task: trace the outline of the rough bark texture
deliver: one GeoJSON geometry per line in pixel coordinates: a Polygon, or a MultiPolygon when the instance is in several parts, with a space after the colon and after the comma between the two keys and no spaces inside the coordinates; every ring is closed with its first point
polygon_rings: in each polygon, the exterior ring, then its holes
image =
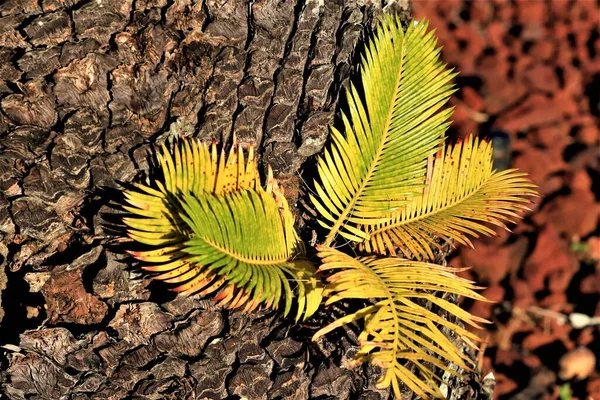
{"type": "MultiPolygon", "coordinates": [[[[148,155],[173,132],[226,141],[235,133],[242,143],[258,143],[262,167],[269,163],[283,184],[292,204],[303,197],[302,164],[321,149],[327,137],[327,124],[333,121],[341,88],[353,71],[357,47],[384,8],[401,12],[406,20],[410,12],[408,1],[374,2],[331,0],[284,1],[154,0],[7,0],[0,7],[0,345],[4,345],[0,362],[0,398],[19,399],[310,399],[384,399],[390,392],[375,389],[378,372],[371,366],[350,370],[343,367],[356,349],[351,330],[336,333],[318,345],[309,343],[316,326],[296,325],[271,313],[245,315],[216,308],[209,300],[175,298],[131,266],[131,260],[110,245],[110,237],[101,225],[116,182],[146,178],[149,168],[148,155]]],[[[475,374],[472,382],[455,383],[454,392],[467,399],[479,391],[475,374]]]]}

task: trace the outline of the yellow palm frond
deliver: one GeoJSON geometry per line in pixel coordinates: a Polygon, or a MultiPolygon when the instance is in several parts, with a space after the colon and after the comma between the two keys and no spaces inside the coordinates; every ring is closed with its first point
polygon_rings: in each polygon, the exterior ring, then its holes
{"type": "Polygon", "coordinates": [[[413,197],[403,209],[396,211],[390,219],[380,224],[364,227],[368,238],[360,247],[367,252],[396,255],[396,249],[406,249],[416,258],[433,260],[432,247],[435,243],[434,236],[447,241],[454,240],[464,245],[472,246],[469,236],[490,235],[495,233],[486,223],[506,228],[505,222],[518,217],[520,212],[528,209],[529,198],[536,195],[534,184],[526,178],[526,174],[511,170],[496,172],[492,169],[492,147],[490,143],[469,136],[466,140],[444,148],[437,154],[430,175],[430,181],[420,195],[413,197]]]}
{"type": "Polygon", "coordinates": [[[259,186],[260,182],[253,147],[249,148],[247,160],[245,160],[243,148],[234,144],[226,158],[223,150],[219,158],[215,142],[210,146],[198,140],[185,140],[174,146],[174,157],[164,144],[157,156],[161,166],[164,183],[159,180],[155,182],[157,189],[141,184],[133,184],[137,190],[125,190],[125,197],[127,205],[123,208],[136,216],[131,218],[124,218],[125,224],[130,227],[127,234],[134,240],[151,246],[178,245],[185,240],[190,231],[179,216],[180,206],[176,198],[179,193],[207,193],[223,194],[236,190],[253,189],[259,186]]]}
{"type": "Polygon", "coordinates": [[[457,269],[416,261],[411,261],[393,257],[385,258],[369,257],[353,258],[332,248],[320,246],[318,255],[323,260],[318,272],[331,271],[324,293],[328,297],[326,305],[344,299],[372,299],[373,304],[341,318],[318,331],[314,336],[313,340],[345,324],[364,319],[364,329],[359,336],[360,350],[355,357],[357,363],[368,361],[385,368],[385,374],[378,382],[379,388],[392,387],[397,398],[401,398],[399,381],[405,384],[418,395],[424,398],[443,398],[431,366],[456,374],[445,360],[469,371],[471,359],[455,346],[442,331],[442,327],[451,330],[466,343],[474,347],[479,338],[461,326],[445,319],[421,305],[420,301],[427,300],[470,326],[478,327],[477,323],[487,321],[471,315],[456,305],[436,296],[432,292],[444,292],[484,301],[483,297],[474,292],[475,286],[469,281],[455,275],[457,269]],[[408,368],[411,363],[417,373],[408,368]]]}
{"type": "Polygon", "coordinates": [[[367,237],[357,226],[379,223],[389,218],[390,214],[404,206],[424,185],[427,158],[439,149],[451,110],[436,113],[448,99],[453,90],[450,81],[454,75],[439,61],[439,51],[436,47],[436,40],[432,33],[427,33],[427,23],[411,24],[405,34],[398,18],[388,16],[383,19],[362,60],[362,95],[354,85],[347,92],[349,114],[342,114],[345,135],[331,126],[332,144],[318,160],[319,182],[314,182],[317,195],[311,198],[321,216],[320,223],[330,230],[324,244],[330,244],[338,234],[349,240],[361,242],[367,237]]]}
{"type": "MultiPolygon", "coordinates": [[[[245,158],[244,150],[234,144],[227,157],[221,152],[220,157],[214,143],[210,146],[199,141],[186,141],[174,146],[173,156],[164,144],[158,156],[164,179],[155,181],[156,188],[136,183],[135,190],[125,190],[126,208],[133,216],[122,219],[128,228],[128,236],[152,249],[143,251],[128,251],[136,258],[145,262],[143,269],[161,273],[153,278],[180,285],[172,289],[187,294],[198,292],[202,295],[218,292],[215,298],[223,305],[253,310],[260,305],[277,308],[280,299],[286,298],[286,315],[290,308],[292,296],[289,278],[296,281],[299,293],[297,318],[306,318],[316,311],[321,300],[321,285],[314,275],[315,269],[310,262],[304,260],[304,246],[299,239],[293,226],[294,220],[286,200],[269,168],[266,191],[261,188],[252,145],[245,158]],[[282,234],[283,241],[273,241],[275,232],[263,237],[252,235],[244,237],[252,245],[246,254],[248,263],[255,257],[256,264],[261,265],[262,260],[256,252],[261,245],[265,249],[278,251],[279,261],[284,254],[287,261],[274,264],[277,271],[256,271],[234,263],[235,257],[227,260],[233,269],[226,271],[215,269],[210,257],[201,260],[199,249],[204,249],[209,253],[215,249],[199,246],[196,220],[186,213],[201,204],[217,205],[224,203],[228,206],[220,209],[222,219],[233,218],[282,234]],[[247,200],[230,200],[235,193],[246,193],[247,200]],[[265,209],[264,213],[254,213],[253,205],[265,209]],[[268,215],[270,223],[263,221],[268,215]],[[248,275],[252,281],[245,280],[248,275]],[[240,207],[232,214],[235,207],[240,207]]],[[[240,236],[249,228],[236,224],[236,229],[223,232],[225,243],[242,243],[240,236]]],[[[203,209],[195,215],[213,222],[215,217],[209,210],[203,209]]],[[[235,246],[231,248],[222,248],[225,254],[238,254],[235,246]]]]}

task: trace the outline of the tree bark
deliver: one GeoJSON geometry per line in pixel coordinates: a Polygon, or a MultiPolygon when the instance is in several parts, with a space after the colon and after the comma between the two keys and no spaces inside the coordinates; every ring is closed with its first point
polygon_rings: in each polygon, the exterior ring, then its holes
{"type": "MultiPolygon", "coordinates": [[[[1,398],[18,399],[349,399],[388,399],[389,391],[374,388],[379,371],[370,366],[350,370],[343,367],[356,349],[355,331],[338,332],[317,346],[309,342],[316,327],[327,315],[317,315],[309,324],[298,325],[270,311],[248,315],[219,309],[209,300],[175,297],[131,266],[132,260],[120,253],[101,223],[110,212],[111,188],[149,176],[151,151],[174,133],[228,142],[234,133],[241,143],[256,143],[262,167],[271,164],[293,206],[305,193],[302,174],[311,170],[311,157],[320,151],[327,138],[327,125],[333,121],[341,91],[358,62],[357,53],[379,14],[388,11],[398,12],[408,21],[411,1],[309,0],[302,1],[248,0],[9,0],[0,6],[0,294],[1,398]]],[[[469,382],[454,382],[453,391],[469,394],[461,398],[477,397],[480,376],[473,373],[469,382]],[[472,385],[471,393],[460,389],[472,385]]],[[[299,221],[307,219],[303,208],[294,208],[299,221]]]]}

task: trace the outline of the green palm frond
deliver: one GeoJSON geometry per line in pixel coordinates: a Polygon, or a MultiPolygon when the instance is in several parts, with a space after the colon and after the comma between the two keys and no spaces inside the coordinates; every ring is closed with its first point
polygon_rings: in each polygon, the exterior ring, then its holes
{"type": "Polygon", "coordinates": [[[422,259],[434,259],[432,248],[435,243],[433,236],[449,241],[453,239],[463,245],[472,246],[468,236],[493,235],[494,231],[485,223],[502,227],[508,229],[504,223],[518,217],[521,211],[528,210],[529,198],[536,195],[534,184],[526,178],[526,174],[511,170],[496,172],[492,169],[493,160],[491,143],[469,136],[466,140],[444,148],[437,154],[430,175],[430,181],[420,195],[413,197],[403,209],[394,213],[390,219],[382,223],[367,227],[368,239],[360,247],[367,252],[396,255],[396,249],[407,249],[412,256],[422,259]]]}
{"type": "Polygon", "coordinates": [[[362,60],[362,97],[354,85],[347,92],[349,114],[342,114],[345,130],[345,135],[331,126],[332,145],[318,161],[320,182],[314,182],[318,197],[311,198],[322,217],[321,224],[330,229],[324,244],[330,244],[338,233],[348,240],[362,242],[367,236],[357,226],[384,222],[424,186],[427,158],[439,149],[451,110],[436,113],[448,99],[453,90],[450,81],[454,75],[439,61],[439,53],[433,33],[427,33],[427,23],[411,24],[405,34],[398,18],[388,17],[383,19],[362,60]]]}
{"type": "Polygon", "coordinates": [[[434,397],[443,398],[433,370],[434,366],[456,375],[444,359],[469,371],[471,362],[470,358],[455,346],[442,331],[442,328],[450,329],[466,343],[474,347],[479,338],[461,326],[446,319],[420,305],[420,301],[427,300],[470,326],[478,327],[477,323],[487,321],[471,315],[456,305],[437,296],[432,292],[444,292],[484,301],[483,297],[472,291],[477,288],[469,281],[455,275],[456,269],[427,263],[396,258],[378,258],[371,256],[356,259],[329,247],[319,246],[318,251],[323,262],[318,271],[332,271],[324,292],[328,297],[326,305],[344,299],[373,299],[373,304],[341,318],[320,330],[314,335],[313,340],[341,326],[364,318],[364,329],[359,336],[360,350],[355,357],[357,363],[368,361],[385,368],[385,375],[377,382],[380,388],[392,386],[396,397],[400,398],[400,380],[418,395],[424,398],[434,397]],[[410,363],[417,373],[410,371],[410,363]]]}
{"type": "MultiPolygon", "coordinates": [[[[281,297],[285,299],[284,315],[287,315],[291,307],[293,295],[287,277],[292,277],[299,285],[299,292],[304,301],[305,294],[317,290],[317,283],[311,263],[305,260],[296,260],[299,243],[296,236],[281,217],[279,208],[273,195],[261,189],[245,191],[238,191],[222,196],[207,194],[200,196],[185,194],[182,203],[184,211],[182,218],[193,231],[191,238],[186,242],[182,252],[191,256],[187,261],[197,269],[213,271],[219,276],[224,276],[227,283],[244,288],[244,293],[239,296],[248,296],[248,304],[265,304],[276,308],[281,297]]],[[[193,292],[203,288],[197,284],[205,277],[192,278],[199,272],[192,269],[178,278],[182,281],[189,281],[176,289],[183,292],[193,292]]],[[[304,314],[313,314],[320,302],[320,296],[310,295],[303,304],[305,308],[299,307],[297,318],[304,314]]]]}
{"type": "MultiPolygon", "coordinates": [[[[193,268],[188,261],[189,257],[180,257],[174,260],[171,254],[179,254],[192,233],[191,229],[180,216],[182,209],[178,196],[182,193],[228,193],[234,190],[251,189],[259,187],[259,178],[253,148],[249,148],[247,160],[241,147],[236,148],[235,142],[226,158],[223,150],[219,156],[216,144],[209,145],[198,140],[184,140],[174,146],[173,156],[164,143],[157,155],[164,181],[158,180],[154,182],[158,189],[141,184],[133,184],[137,190],[125,190],[125,197],[127,204],[123,208],[134,215],[123,219],[128,228],[128,237],[140,243],[151,246],[153,250],[143,253],[155,264],[142,266],[146,270],[152,272],[162,272],[153,279],[164,280],[170,283],[179,281],[179,276],[193,268]]],[[[207,282],[216,282],[216,274],[208,274],[205,278],[207,282]]],[[[129,251],[135,258],[142,259],[138,252],[129,251]]],[[[202,295],[210,293],[207,289],[202,295]]]]}
{"type": "Polygon", "coordinates": [[[205,295],[219,291],[215,298],[223,305],[253,310],[261,305],[277,309],[280,299],[285,298],[285,314],[289,312],[292,297],[289,279],[295,279],[299,296],[297,318],[310,316],[319,306],[322,288],[314,275],[315,267],[304,259],[304,247],[293,227],[294,220],[286,201],[269,167],[266,192],[261,186],[252,145],[246,155],[241,147],[234,144],[227,157],[222,151],[219,157],[215,144],[209,145],[195,140],[182,142],[174,146],[173,156],[164,144],[158,156],[164,179],[155,181],[156,188],[136,183],[135,190],[125,190],[126,209],[134,216],[123,218],[129,238],[152,248],[145,251],[128,251],[136,258],[145,262],[144,269],[161,273],[153,278],[180,285],[172,289],[185,294],[198,293],[205,295]],[[228,262],[231,268],[224,271],[211,261],[216,255],[213,248],[199,245],[201,238],[197,236],[198,222],[193,216],[215,223],[217,217],[234,218],[265,230],[274,229],[270,236],[241,236],[251,228],[233,225],[236,229],[221,231],[222,246],[234,243],[238,246],[245,240],[250,248],[226,247],[220,248],[226,257],[219,262],[228,262]],[[285,254],[286,261],[269,264],[260,257],[276,249],[279,262],[285,254]],[[210,214],[212,209],[202,208],[202,212],[196,210],[198,204],[225,204],[217,214],[210,214]],[[254,267],[248,269],[248,264],[235,264],[235,255],[244,256],[247,262],[255,261],[254,267]],[[239,200],[235,194],[244,193],[249,200],[239,200]],[[283,235],[280,241],[272,241],[277,234],[283,235]],[[263,213],[248,213],[262,208],[263,213]],[[206,251],[205,258],[199,257],[202,250],[206,251]],[[268,224],[262,219],[270,217],[268,224]],[[257,254],[261,246],[265,249],[257,254]]]}

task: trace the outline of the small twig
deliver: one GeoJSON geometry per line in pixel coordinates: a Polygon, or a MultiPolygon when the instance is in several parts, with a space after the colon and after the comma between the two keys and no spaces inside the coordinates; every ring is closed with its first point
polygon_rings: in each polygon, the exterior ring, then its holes
{"type": "Polygon", "coordinates": [[[557,320],[561,325],[566,323],[568,319],[567,315],[562,313],[550,310],[535,306],[529,306],[526,311],[531,314],[552,318],[557,320]]]}
{"type": "Polygon", "coordinates": [[[486,113],[481,112],[477,111],[470,107],[464,102],[461,100],[457,98],[453,99],[458,103],[463,106],[468,117],[474,121],[479,123],[483,123],[488,121],[490,116],[486,113]]]}
{"type": "Polygon", "coordinates": [[[485,339],[482,340],[480,348],[478,354],[477,359],[478,357],[478,370],[481,371],[483,370],[484,356],[486,350],[489,343],[490,335],[489,333],[486,333],[485,339]]]}
{"type": "Polygon", "coordinates": [[[560,325],[570,324],[574,329],[582,329],[591,326],[600,325],[600,317],[598,316],[591,317],[582,313],[575,313],[567,314],[550,310],[535,306],[530,306],[524,311],[527,313],[555,319],[560,325]]]}

